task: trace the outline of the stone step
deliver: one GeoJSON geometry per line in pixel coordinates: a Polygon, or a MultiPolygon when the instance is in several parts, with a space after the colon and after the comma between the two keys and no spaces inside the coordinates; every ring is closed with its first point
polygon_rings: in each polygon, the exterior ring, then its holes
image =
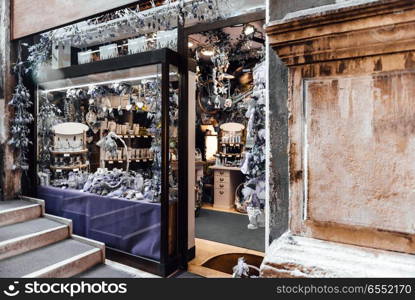
{"type": "Polygon", "coordinates": [[[4,259],[10,257],[35,249],[63,240],[69,237],[70,231],[70,227],[67,225],[44,217],[23,222],[7,225],[0,227],[0,259],[4,259]]]}
{"type": "Polygon", "coordinates": [[[40,217],[43,215],[43,209],[42,205],[38,203],[21,200],[15,200],[11,201],[0,201],[0,226],[3,226],[16,223],[22,222],[40,217]]]}
{"type": "Polygon", "coordinates": [[[81,278],[134,278],[138,277],[136,275],[114,267],[110,266],[106,264],[101,264],[103,265],[98,265],[74,277],[81,278]]]}
{"type": "Polygon", "coordinates": [[[401,278],[406,277],[415,277],[415,255],[400,253],[331,242],[310,238],[285,234],[272,243],[261,266],[261,277],[294,277],[301,278],[324,277],[328,278],[343,277],[357,277],[361,278],[372,277],[397,277],[401,278]]]}
{"type": "Polygon", "coordinates": [[[104,262],[105,256],[102,249],[97,247],[93,246],[94,242],[88,243],[71,238],[15,256],[0,260],[0,278],[15,278],[19,277],[34,278],[63,278],[75,276],[100,263],[104,262]]]}

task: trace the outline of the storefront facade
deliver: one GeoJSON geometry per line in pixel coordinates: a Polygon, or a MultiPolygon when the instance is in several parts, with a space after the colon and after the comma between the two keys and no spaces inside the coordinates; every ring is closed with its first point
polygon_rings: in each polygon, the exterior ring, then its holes
{"type": "MultiPolygon", "coordinates": [[[[70,169],[81,169],[83,165],[93,166],[93,174],[99,168],[129,168],[138,172],[144,164],[155,172],[141,183],[140,193],[129,193],[130,199],[140,200],[152,188],[154,173],[158,173],[157,195],[161,200],[148,203],[140,208],[130,207],[128,202],[106,201],[101,197],[99,207],[76,206],[89,201],[68,190],[38,187],[40,142],[36,126],[30,125],[30,139],[36,143],[28,146],[32,155],[28,161],[28,171],[14,170],[19,161],[10,145],[10,125],[15,115],[7,103],[13,96],[17,78],[10,70],[19,57],[19,42],[34,44],[39,42],[39,33],[127,7],[138,1],[105,1],[105,6],[76,7],[68,3],[52,5],[46,0],[29,14],[23,1],[0,1],[0,112],[4,117],[0,125],[2,199],[13,199],[17,193],[49,198],[50,213],[62,215],[62,203],[70,204],[79,214],[65,216],[74,219],[79,233],[92,228],[90,238],[101,239],[104,231],[108,234],[104,241],[112,244],[113,256],[123,262],[165,276],[180,268],[185,269],[189,260],[195,256],[195,220],[193,216],[200,189],[195,193],[194,183],[200,175],[195,156],[198,141],[193,139],[201,105],[204,115],[212,117],[195,94],[196,86],[201,83],[200,66],[209,66],[189,44],[198,43],[205,48],[210,36],[203,33],[227,27],[236,36],[249,25],[264,24],[267,32],[264,68],[267,74],[264,106],[266,123],[264,152],[266,159],[263,210],[265,214],[265,258],[261,268],[261,277],[406,276],[413,265],[414,233],[412,192],[413,176],[411,165],[412,141],[410,100],[413,96],[414,42],[410,28],[415,20],[413,1],[332,0],[258,1],[233,1],[223,16],[210,15],[211,20],[202,20],[200,15],[178,26],[175,42],[151,51],[132,50],[133,41],[116,45],[130,55],[111,58],[111,46],[115,41],[132,37],[121,30],[105,42],[83,41],[71,57],[59,43],[52,49],[59,71],[44,72],[39,87],[27,76],[22,80],[35,100],[35,122],[39,124],[39,106],[42,90],[54,95],[45,101],[56,102],[63,90],[68,99],[68,90],[83,89],[87,93],[91,84],[104,88],[105,114],[115,113],[117,121],[100,124],[97,137],[85,135],[104,145],[107,140],[102,132],[112,132],[122,137],[111,157],[104,156],[102,149],[94,148],[95,160],[69,157],[70,169]],[[161,92],[152,110],[139,108],[140,113],[158,113],[160,126],[147,123],[148,115],[140,119],[129,107],[132,102],[139,107],[140,98],[151,98],[154,91],[161,92]],[[368,274],[364,268],[343,269],[351,260],[355,266],[387,263],[395,273],[385,273],[377,268],[368,274]],[[114,227],[122,230],[122,239],[112,239],[109,231],[102,230],[112,218],[105,214],[120,212],[114,227]],[[137,89],[132,99],[123,99],[123,87],[137,89]],[[106,52],[109,59],[93,63],[94,52],[106,52]],[[132,235],[143,228],[151,228],[135,240],[132,235]],[[35,17],[44,14],[42,7],[49,7],[49,18],[35,17]],[[332,260],[340,250],[349,254],[332,260]],[[315,260],[315,254],[319,253],[329,259],[315,260]],[[108,208],[97,220],[95,212],[108,208]],[[35,26],[31,26],[33,18],[43,19],[35,26]],[[58,19],[53,11],[66,11],[58,19]],[[291,254],[297,252],[306,253],[303,258],[291,254]],[[99,73],[113,73],[100,79],[99,73]],[[156,77],[157,85],[149,82],[156,77]],[[140,215],[145,209],[147,218],[140,215]],[[400,252],[398,259],[392,252],[400,252]]],[[[212,192],[213,197],[225,199],[221,205],[230,205],[225,198],[230,190],[233,198],[239,183],[233,160],[226,158],[240,155],[225,148],[212,151],[214,162],[209,166],[221,188],[212,192]]],[[[225,107],[224,103],[215,103],[218,94],[226,98],[225,86],[213,84],[214,88],[224,90],[211,96],[212,111],[225,107]]],[[[56,151],[58,165],[47,166],[61,173],[65,168],[65,146],[63,151],[56,151]]],[[[98,114],[87,96],[83,105],[88,110],[91,130],[98,114]]],[[[145,34],[160,32],[147,24],[144,19],[145,34]]],[[[241,151],[232,144],[244,144],[237,139],[231,142],[233,151],[241,151]]],[[[218,132],[214,121],[204,126],[218,132]]],[[[95,26],[109,21],[98,18],[95,26]]],[[[177,18],[170,15],[171,22],[177,22],[177,18]]],[[[148,9],[149,3],[139,2],[148,9]]],[[[145,108],[152,103],[143,101],[145,108]]],[[[58,109],[66,110],[64,103],[58,109]]],[[[254,42],[261,44],[261,37],[254,42]]]]}
{"type": "MultiPolygon", "coordinates": [[[[64,37],[52,45],[52,66],[30,71],[36,79],[24,76],[24,61],[30,57],[26,44],[50,47],[39,33],[106,12],[111,12],[135,1],[115,2],[99,9],[93,6],[80,12],[72,6],[47,7],[52,11],[66,10],[68,14],[57,20],[53,17],[29,29],[23,21],[44,12],[34,10],[29,18],[24,2],[2,1],[4,31],[2,36],[4,69],[4,99],[20,99],[15,90],[16,82],[23,99],[31,98],[34,105],[25,109],[21,116],[28,116],[33,108],[33,123],[25,122],[23,129],[31,134],[9,136],[4,142],[4,199],[11,199],[20,194],[46,199],[46,212],[73,219],[75,233],[107,243],[109,257],[145,270],[165,276],[180,268],[186,268],[187,261],[194,256],[194,186],[188,180],[194,181],[193,149],[189,147],[194,128],[188,121],[194,119],[194,109],[179,101],[175,104],[173,99],[193,99],[195,84],[189,84],[189,77],[194,81],[194,69],[187,65],[187,32],[179,25],[176,41],[167,40],[164,47],[176,49],[153,49],[147,54],[140,49],[133,50],[136,40],[123,44],[99,45],[100,35],[82,41],[70,50],[63,40],[69,36],[72,42],[77,39],[77,34],[56,31],[64,37]],[[119,197],[118,192],[131,200],[140,201],[143,197],[150,202],[136,210],[125,201],[117,202],[112,197],[119,197]],[[147,167],[151,175],[137,180],[116,172],[119,168],[141,173],[147,167]],[[7,144],[7,140],[19,141],[22,136],[30,141],[17,156],[12,154],[16,148],[7,144]],[[121,179],[129,183],[117,189],[105,182],[121,179]],[[128,50],[126,56],[114,57],[111,47],[128,50]],[[18,61],[18,77],[7,71],[7,67],[18,61]],[[66,116],[64,123],[54,121],[61,112],[66,116]],[[127,193],[124,188],[131,189],[131,184],[139,188],[127,193]],[[21,22],[17,21],[21,15],[28,15],[21,22]],[[139,244],[130,239],[138,236],[139,244]],[[72,191],[81,188],[82,195],[72,191]],[[113,199],[106,206],[104,199],[113,199]],[[100,169],[111,172],[100,174],[100,169]],[[97,62],[95,53],[99,53],[100,57],[97,62]],[[86,197],[85,192],[90,193],[92,198],[86,197]],[[93,236],[92,232],[106,237],[93,236]],[[91,203],[99,203],[96,207],[91,203]]],[[[263,19],[264,7],[253,1],[237,12],[248,17],[230,14],[228,18],[236,17],[229,24],[263,19]]],[[[5,111],[4,125],[16,121],[17,104],[13,113],[7,101],[3,100],[5,111]]],[[[152,31],[159,26],[153,19],[145,31],[152,31]]],[[[208,0],[202,10],[211,14],[208,0]]],[[[88,26],[99,27],[102,21],[97,17],[96,23],[88,26]]],[[[177,16],[169,15],[169,22],[177,22],[177,16]]],[[[107,37],[114,41],[118,39],[117,33],[107,37]]],[[[9,127],[3,131],[8,135],[9,127]]]]}

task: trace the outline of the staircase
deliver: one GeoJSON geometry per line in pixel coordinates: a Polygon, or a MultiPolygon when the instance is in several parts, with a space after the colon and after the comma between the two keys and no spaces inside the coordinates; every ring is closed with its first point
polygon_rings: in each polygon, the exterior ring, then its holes
{"type": "Polygon", "coordinates": [[[69,277],[96,278],[110,277],[125,278],[137,277],[135,275],[105,264],[105,244],[78,236],[72,234],[72,221],[67,219],[45,214],[44,201],[25,197],[19,200],[0,202],[0,278],[65,278],[69,277]]]}

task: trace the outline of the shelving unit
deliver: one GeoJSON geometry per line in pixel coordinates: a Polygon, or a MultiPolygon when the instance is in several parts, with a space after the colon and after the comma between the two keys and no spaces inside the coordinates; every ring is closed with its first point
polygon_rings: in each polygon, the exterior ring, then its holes
{"type": "Polygon", "coordinates": [[[54,133],[53,144],[54,150],[51,151],[52,159],[52,164],[49,169],[54,173],[54,178],[58,178],[64,173],[65,175],[71,171],[78,171],[89,168],[90,165],[88,159],[88,150],[86,146],[86,131],[88,127],[84,124],[72,122],[66,122],[54,126],[53,129],[54,133]],[[63,151],[63,144],[66,144],[65,147],[69,147],[74,146],[74,142],[78,144],[81,150],[67,151],[63,151]],[[73,161],[77,156],[78,158],[76,162],[73,161]],[[58,162],[61,165],[57,165],[58,162]]]}
{"type": "MultiPolygon", "coordinates": [[[[147,157],[136,157],[136,153],[137,149],[145,149],[149,152],[155,135],[146,134],[148,130],[145,123],[147,119],[148,112],[144,110],[140,110],[135,107],[130,109],[126,109],[126,106],[131,105],[130,99],[125,100],[125,96],[112,96],[110,99],[112,108],[118,111],[117,104],[121,106],[122,115],[112,119],[105,119],[104,123],[106,126],[100,128],[101,139],[107,129],[115,132],[119,137],[123,139],[129,152],[129,163],[140,163],[138,164],[131,164],[130,168],[135,171],[147,165],[145,164],[154,160],[149,153],[146,154],[147,157]],[[127,134],[119,131],[127,131],[127,134]]],[[[117,143],[121,152],[121,157],[109,157],[101,148],[100,155],[100,167],[109,169],[124,167],[119,165],[127,162],[126,158],[125,149],[119,140],[117,143]]],[[[138,92],[135,95],[136,99],[145,98],[143,86],[141,82],[137,82],[132,86],[138,92]]]]}
{"type": "Polygon", "coordinates": [[[244,125],[236,123],[226,123],[221,126],[221,129],[218,144],[218,152],[214,155],[216,158],[216,166],[225,167],[239,167],[241,160],[243,156],[245,146],[245,142],[244,125]]]}
{"type": "Polygon", "coordinates": [[[89,166],[89,164],[83,164],[81,165],[64,166],[50,166],[51,169],[56,170],[70,170],[75,171],[73,170],[88,168],[89,166]]]}
{"type": "Polygon", "coordinates": [[[60,155],[67,156],[83,154],[88,153],[88,149],[83,149],[85,150],[75,151],[64,151],[66,152],[58,151],[53,151],[52,149],[51,153],[54,155],[60,155]]]}

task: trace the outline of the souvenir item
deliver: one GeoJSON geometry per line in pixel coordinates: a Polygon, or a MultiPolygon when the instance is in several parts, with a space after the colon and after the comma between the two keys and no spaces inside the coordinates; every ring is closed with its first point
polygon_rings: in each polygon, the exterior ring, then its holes
{"type": "Polygon", "coordinates": [[[103,60],[113,58],[118,56],[118,48],[117,44],[109,44],[111,45],[107,45],[99,47],[99,49],[100,59],[103,60]]]}
{"type": "Polygon", "coordinates": [[[139,53],[147,51],[147,44],[146,37],[142,37],[134,39],[129,39],[128,42],[128,53],[131,54],[139,53]]]}
{"type": "Polygon", "coordinates": [[[93,59],[92,54],[92,50],[86,50],[88,51],[78,52],[78,64],[84,64],[92,62],[93,59]]]}
{"type": "Polygon", "coordinates": [[[136,104],[136,107],[140,110],[142,110],[144,106],[144,101],[143,103],[140,99],[136,104]]]}
{"type": "Polygon", "coordinates": [[[231,108],[232,106],[232,99],[226,99],[224,105],[225,108],[231,108]]]}
{"type": "Polygon", "coordinates": [[[92,127],[92,125],[96,123],[97,121],[97,115],[91,110],[90,109],[86,115],[86,121],[89,126],[92,127]]]}

